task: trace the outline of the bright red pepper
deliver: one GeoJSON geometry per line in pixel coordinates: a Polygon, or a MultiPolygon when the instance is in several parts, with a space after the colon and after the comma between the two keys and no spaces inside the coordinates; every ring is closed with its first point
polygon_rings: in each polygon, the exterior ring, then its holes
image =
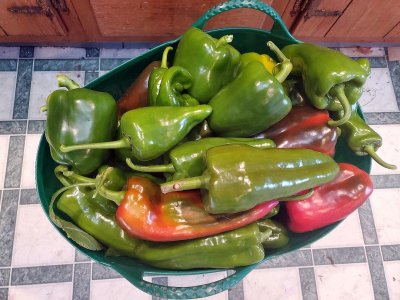
{"type": "Polygon", "coordinates": [[[307,199],[300,201],[286,202],[286,206],[288,217],[288,227],[291,231],[299,233],[315,230],[341,220],[348,216],[365,202],[373,191],[373,185],[368,173],[360,169],[353,165],[346,163],[339,163],[340,170],[338,175],[333,181],[315,188],[314,193],[307,199]]]}
{"type": "Polygon", "coordinates": [[[329,126],[327,123],[330,118],[328,112],[325,110],[318,110],[309,105],[303,106],[294,106],[288,115],[280,121],[272,126],[261,134],[256,136],[259,137],[272,139],[276,144],[277,148],[305,148],[324,153],[331,156],[334,155],[338,135],[336,127],[329,126]]]}
{"type": "Polygon", "coordinates": [[[215,215],[211,215],[205,211],[201,195],[199,190],[176,192],[162,194],[159,186],[147,178],[137,177],[132,177],[128,179],[124,200],[120,204],[115,215],[118,223],[126,232],[132,236],[145,240],[156,241],[174,241],[191,239],[213,235],[238,228],[254,222],[265,216],[269,212],[278,204],[278,201],[272,201],[263,203],[246,212],[228,215],[227,214],[215,215]]]}

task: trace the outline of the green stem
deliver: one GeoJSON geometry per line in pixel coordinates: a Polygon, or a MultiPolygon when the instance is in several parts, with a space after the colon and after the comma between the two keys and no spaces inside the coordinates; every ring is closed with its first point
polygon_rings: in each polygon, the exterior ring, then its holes
{"type": "Polygon", "coordinates": [[[59,74],[55,77],[57,78],[58,86],[61,87],[65,87],[69,90],[80,88],[80,85],[73,80],[67,76],[63,74],[59,74]]]}
{"type": "Polygon", "coordinates": [[[108,189],[103,186],[99,186],[97,190],[98,194],[107,199],[112,201],[118,205],[122,202],[125,196],[125,191],[113,191],[108,189]]]}
{"type": "Polygon", "coordinates": [[[160,69],[161,68],[167,69],[168,67],[168,54],[172,49],[173,51],[173,47],[169,46],[164,49],[162,57],[161,65],[160,69]]]}
{"type": "Polygon", "coordinates": [[[54,173],[57,178],[62,184],[63,186],[67,187],[72,185],[73,183],[68,180],[69,178],[67,180],[67,176],[65,176],[65,172],[69,172],[69,171],[68,167],[63,165],[59,165],[54,169],[54,173]]]}
{"type": "Polygon", "coordinates": [[[351,106],[344,91],[344,84],[338,84],[331,89],[329,93],[332,96],[337,98],[342,106],[343,110],[343,116],[338,120],[330,120],[328,121],[328,125],[333,126],[339,126],[347,122],[349,119],[351,115],[351,106]]]}
{"type": "Polygon", "coordinates": [[[67,152],[79,150],[94,149],[112,149],[129,148],[132,146],[127,138],[124,138],[119,140],[106,142],[99,143],[95,143],[83,144],[67,146],[63,145],[60,146],[60,151],[63,152],[67,152]]]}
{"type": "Polygon", "coordinates": [[[308,198],[314,194],[314,189],[310,189],[307,193],[299,195],[295,195],[279,199],[281,201],[299,201],[304,200],[308,198]]]}
{"type": "Polygon", "coordinates": [[[223,36],[219,39],[218,40],[216,43],[216,48],[218,48],[232,42],[233,40],[233,35],[227,35],[223,36]]]}
{"type": "Polygon", "coordinates": [[[260,231],[260,243],[262,243],[268,239],[272,234],[273,233],[271,229],[269,228],[268,228],[264,231],[260,231]]]}
{"type": "Polygon", "coordinates": [[[42,112],[42,113],[47,111],[47,105],[42,106],[40,108],[40,112],[42,112]]]}
{"type": "Polygon", "coordinates": [[[269,41],[268,43],[267,41],[267,46],[276,54],[281,63],[280,64],[280,69],[278,73],[274,75],[277,80],[281,83],[284,82],[289,75],[293,68],[293,66],[289,59],[285,56],[279,48],[271,41],[269,41]]]}
{"type": "Polygon", "coordinates": [[[143,172],[155,172],[153,173],[163,172],[174,173],[175,171],[175,169],[172,163],[163,165],[154,165],[148,166],[136,165],[132,162],[130,158],[127,158],[126,161],[127,165],[132,169],[136,171],[143,172]]]}
{"type": "Polygon", "coordinates": [[[367,145],[369,146],[366,146],[362,149],[369,155],[380,165],[386,168],[394,170],[395,169],[397,169],[397,167],[398,166],[387,163],[380,158],[372,145],[367,145]]]}
{"type": "Polygon", "coordinates": [[[164,183],[160,185],[162,193],[167,193],[177,191],[189,190],[202,188],[206,188],[208,185],[210,179],[210,175],[202,175],[202,176],[187,178],[179,180],[171,181],[164,183]]]}

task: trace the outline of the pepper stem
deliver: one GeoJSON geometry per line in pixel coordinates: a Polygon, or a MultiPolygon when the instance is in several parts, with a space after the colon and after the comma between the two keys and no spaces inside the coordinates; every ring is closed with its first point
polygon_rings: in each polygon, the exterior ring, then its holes
{"type": "Polygon", "coordinates": [[[67,146],[63,145],[60,146],[60,151],[63,152],[69,152],[78,150],[95,149],[112,149],[129,148],[132,146],[127,138],[124,138],[119,140],[106,142],[99,143],[95,143],[83,144],[67,146]]]}
{"type": "Polygon", "coordinates": [[[369,146],[366,146],[362,149],[369,155],[380,165],[386,168],[394,170],[395,169],[397,169],[397,167],[398,166],[387,163],[381,158],[379,157],[374,148],[372,145],[367,145],[369,146]]]}
{"type": "Polygon", "coordinates": [[[208,175],[201,175],[203,176],[192,177],[179,180],[171,181],[164,183],[163,182],[160,186],[162,193],[166,194],[167,193],[177,191],[190,190],[194,189],[205,188],[207,187],[210,180],[210,176],[208,175]]]}
{"type": "Polygon", "coordinates": [[[294,195],[292,196],[279,199],[281,201],[299,201],[304,200],[308,198],[314,194],[314,190],[312,187],[307,193],[299,195],[294,195]]]}
{"type": "Polygon", "coordinates": [[[136,171],[143,172],[156,172],[154,173],[163,172],[174,173],[175,171],[175,169],[172,163],[163,165],[153,165],[149,166],[137,165],[132,162],[130,158],[127,158],[126,161],[127,165],[132,169],[136,171]]]}
{"type": "Polygon", "coordinates": [[[216,43],[216,48],[218,48],[232,42],[233,40],[233,35],[225,35],[218,39],[218,41],[216,43]]]}
{"type": "Polygon", "coordinates": [[[61,87],[65,87],[69,90],[80,88],[80,85],[73,80],[67,76],[63,74],[59,74],[55,77],[57,78],[58,86],[61,87]]]}
{"type": "Polygon", "coordinates": [[[47,111],[47,105],[42,106],[40,108],[40,112],[42,112],[42,113],[47,111]]]}
{"type": "Polygon", "coordinates": [[[271,51],[273,51],[277,56],[280,61],[280,65],[281,65],[279,72],[276,74],[274,74],[275,78],[281,83],[284,82],[290,73],[292,71],[293,67],[292,63],[290,61],[283,53],[272,41],[268,41],[267,44],[271,51]]]}
{"type": "Polygon", "coordinates": [[[162,68],[167,69],[168,67],[167,62],[168,64],[168,54],[172,49],[173,51],[173,47],[169,46],[170,47],[166,47],[163,52],[161,64],[160,68],[162,68]]]}
{"type": "Polygon", "coordinates": [[[62,184],[62,185],[66,187],[71,185],[74,184],[67,179],[65,175],[65,172],[69,171],[67,167],[63,165],[59,165],[54,169],[54,173],[57,178],[62,184]]]}
{"type": "Polygon", "coordinates": [[[351,115],[351,106],[344,91],[344,84],[338,84],[331,89],[329,93],[332,96],[337,98],[342,106],[343,110],[343,116],[338,120],[330,120],[328,121],[328,125],[333,126],[339,126],[347,122],[349,119],[351,115]]]}
{"type": "Polygon", "coordinates": [[[260,243],[262,243],[266,241],[272,234],[273,233],[271,229],[269,228],[265,229],[267,230],[261,231],[260,229],[260,243]]]}
{"type": "Polygon", "coordinates": [[[107,199],[112,201],[119,206],[120,204],[123,200],[125,196],[125,191],[115,191],[108,189],[103,186],[100,186],[96,188],[99,195],[107,199]]]}

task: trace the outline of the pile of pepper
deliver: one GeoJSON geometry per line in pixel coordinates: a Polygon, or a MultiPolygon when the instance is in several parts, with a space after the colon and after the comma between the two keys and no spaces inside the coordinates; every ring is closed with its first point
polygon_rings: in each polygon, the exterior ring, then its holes
{"type": "Polygon", "coordinates": [[[266,54],[240,53],[230,43],[234,37],[229,35],[216,39],[196,28],[191,28],[184,33],[175,50],[167,46],[160,61],[153,62],[146,67],[118,101],[108,94],[79,87],[75,82],[63,75],[57,77],[61,89],[49,94],[45,108],[47,112],[46,138],[51,150],[51,156],[59,164],[54,173],[64,187],[54,194],[49,208],[52,221],[66,232],[70,238],[83,247],[93,250],[104,250],[106,255],[122,255],[136,258],[147,264],[164,269],[227,268],[249,265],[261,261],[268,250],[288,246],[290,231],[300,233],[318,229],[343,219],[363,204],[372,192],[372,183],[368,174],[350,163],[336,163],[333,157],[339,133],[357,155],[370,155],[384,167],[394,168],[375,154],[382,142],[382,138],[357,115],[357,102],[370,71],[368,61],[364,59],[355,61],[336,51],[311,44],[293,44],[280,49],[271,42],[266,43],[276,60],[266,54]]]}

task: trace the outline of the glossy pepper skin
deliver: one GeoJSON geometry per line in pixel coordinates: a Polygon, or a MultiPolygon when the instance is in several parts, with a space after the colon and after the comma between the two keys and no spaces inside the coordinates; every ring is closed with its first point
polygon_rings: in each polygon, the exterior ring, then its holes
{"type": "Polygon", "coordinates": [[[182,67],[188,71],[193,77],[193,83],[188,90],[190,95],[201,103],[206,103],[224,86],[234,79],[236,74],[240,59],[240,53],[233,47],[229,44],[232,40],[233,36],[224,36],[217,40],[201,30],[193,27],[185,32],[178,44],[174,58],[173,66],[177,66],[182,67]]]}
{"type": "Polygon", "coordinates": [[[286,208],[289,220],[288,227],[291,231],[299,233],[306,232],[318,229],[341,220],[349,215],[365,202],[373,191],[373,185],[368,173],[360,169],[353,165],[345,163],[339,163],[340,170],[338,175],[334,180],[330,182],[315,188],[312,196],[305,200],[294,202],[286,202],[286,208]]]}
{"type": "Polygon", "coordinates": [[[337,142],[338,134],[336,127],[330,126],[326,123],[330,120],[329,113],[325,110],[318,110],[309,105],[293,107],[287,116],[280,121],[257,136],[260,138],[268,138],[273,140],[276,144],[277,148],[305,148],[324,153],[328,155],[333,156],[335,152],[335,147],[337,142]]]}
{"type": "Polygon", "coordinates": [[[270,74],[273,74],[274,69],[277,64],[276,61],[266,54],[261,54],[254,52],[248,52],[242,54],[240,59],[239,72],[244,66],[253,61],[256,61],[261,62],[270,74]]]}
{"type": "Polygon", "coordinates": [[[324,154],[306,149],[280,149],[276,148],[262,149],[252,147],[245,145],[226,145],[212,148],[207,151],[206,158],[207,169],[202,176],[173,181],[161,184],[162,192],[201,188],[203,193],[203,200],[207,211],[214,214],[223,213],[233,213],[247,210],[262,202],[294,195],[299,192],[307,190],[333,180],[339,171],[338,166],[332,158],[324,154]]]}
{"type": "Polygon", "coordinates": [[[358,101],[362,93],[362,88],[366,80],[370,73],[369,61],[365,58],[354,60],[335,50],[308,43],[302,43],[285,46],[282,51],[291,61],[293,65],[292,75],[302,76],[305,92],[313,106],[319,109],[327,109],[331,111],[344,110],[343,118],[336,121],[331,120],[329,124],[338,126],[346,122],[349,118],[351,109],[350,106],[358,101]]]}
{"type": "Polygon", "coordinates": [[[161,66],[161,61],[154,61],[147,66],[138,76],[125,92],[119,100],[117,104],[119,118],[126,112],[137,108],[142,107],[148,106],[148,83],[150,75],[153,71],[161,66]]]}
{"type": "Polygon", "coordinates": [[[200,191],[190,191],[174,192],[162,195],[159,185],[146,178],[140,177],[130,177],[127,183],[127,187],[123,200],[120,204],[115,214],[116,220],[122,229],[131,236],[145,240],[159,242],[166,242],[191,239],[210,236],[239,228],[254,222],[263,217],[273,209],[278,203],[278,201],[272,201],[263,203],[244,213],[232,215],[211,215],[205,211],[200,191]]]}
{"type": "Polygon", "coordinates": [[[88,174],[94,171],[101,166],[108,156],[108,150],[102,150],[86,149],[69,153],[65,153],[59,150],[61,145],[73,145],[83,143],[107,142],[113,139],[116,130],[117,122],[117,109],[115,100],[110,94],[91,90],[81,87],[65,75],[58,75],[57,79],[60,87],[67,87],[68,91],[60,89],[53,92],[48,96],[46,107],[42,110],[47,110],[47,117],[45,133],[46,139],[50,146],[51,155],[54,161],[60,164],[71,166],[83,174],[88,174]]]}
{"type": "Polygon", "coordinates": [[[168,172],[173,173],[172,180],[180,179],[190,177],[199,176],[206,170],[205,156],[208,149],[221,145],[236,144],[244,144],[259,148],[270,148],[275,147],[275,143],[269,139],[241,138],[231,138],[209,137],[210,138],[205,138],[195,141],[186,142],[175,147],[168,154],[171,163],[164,165],[142,166],[134,164],[127,160],[128,165],[134,170],[145,172],[168,172]]]}
{"type": "Polygon", "coordinates": [[[257,222],[260,231],[265,232],[270,231],[271,235],[262,242],[264,249],[277,249],[282,247],[288,244],[289,240],[288,231],[283,225],[276,221],[274,221],[270,219],[262,219],[257,222]]]}
{"type": "MultiPolygon", "coordinates": [[[[357,105],[353,105],[351,115],[348,121],[339,127],[341,131],[341,134],[344,139],[349,147],[355,154],[360,156],[369,155],[379,164],[384,167],[390,169],[394,169],[398,168],[395,165],[387,163],[381,158],[380,158],[376,152],[382,145],[382,137],[363,120],[360,116],[357,111],[357,105]]],[[[342,111],[333,113],[334,118],[342,118],[342,111]]]]}
{"type": "Polygon", "coordinates": [[[151,73],[148,86],[149,92],[149,104],[153,106],[188,106],[199,105],[198,101],[185,92],[192,84],[193,80],[191,74],[184,68],[177,66],[167,67],[166,56],[167,58],[168,51],[172,50],[172,47],[167,47],[164,52],[160,68],[156,69],[151,73]]]}
{"type": "MultiPolygon", "coordinates": [[[[208,120],[211,130],[220,136],[233,137],[249,137],[265,130],[285,117],[290,111],[292,107],[291,101],[286,95],[283,87],[278,79],[267,71],[263,64],[257,61],[253,61],[246,64],[234,80],[225,86],[210,100],[209,105],[212,107],[213,111],[208,120]]],[[[270,47],[275,51],[283,62],[283,68],[277,76],[283,81],[289,73],[291,68],[290,62],[285,58],[274,44],[269,43],[270,47]]]]}
{"type": "Polygon", "coordinates": [[[62,147],[62,151],[66,152],[75,151],[81,149],[106,149],[129,148],[134,158],[140,161],[145,161],[157,158],[165,153],[182,141],[194,126],[202,122],[211,112],[211,107],[207,105],[198,105],[189,107],[161,106],[153,106],[140,108],[126,112],[121,118],[119,128],[122,139],[106,143],[88,144],[83,144],[67,147],[62,147]]]}

